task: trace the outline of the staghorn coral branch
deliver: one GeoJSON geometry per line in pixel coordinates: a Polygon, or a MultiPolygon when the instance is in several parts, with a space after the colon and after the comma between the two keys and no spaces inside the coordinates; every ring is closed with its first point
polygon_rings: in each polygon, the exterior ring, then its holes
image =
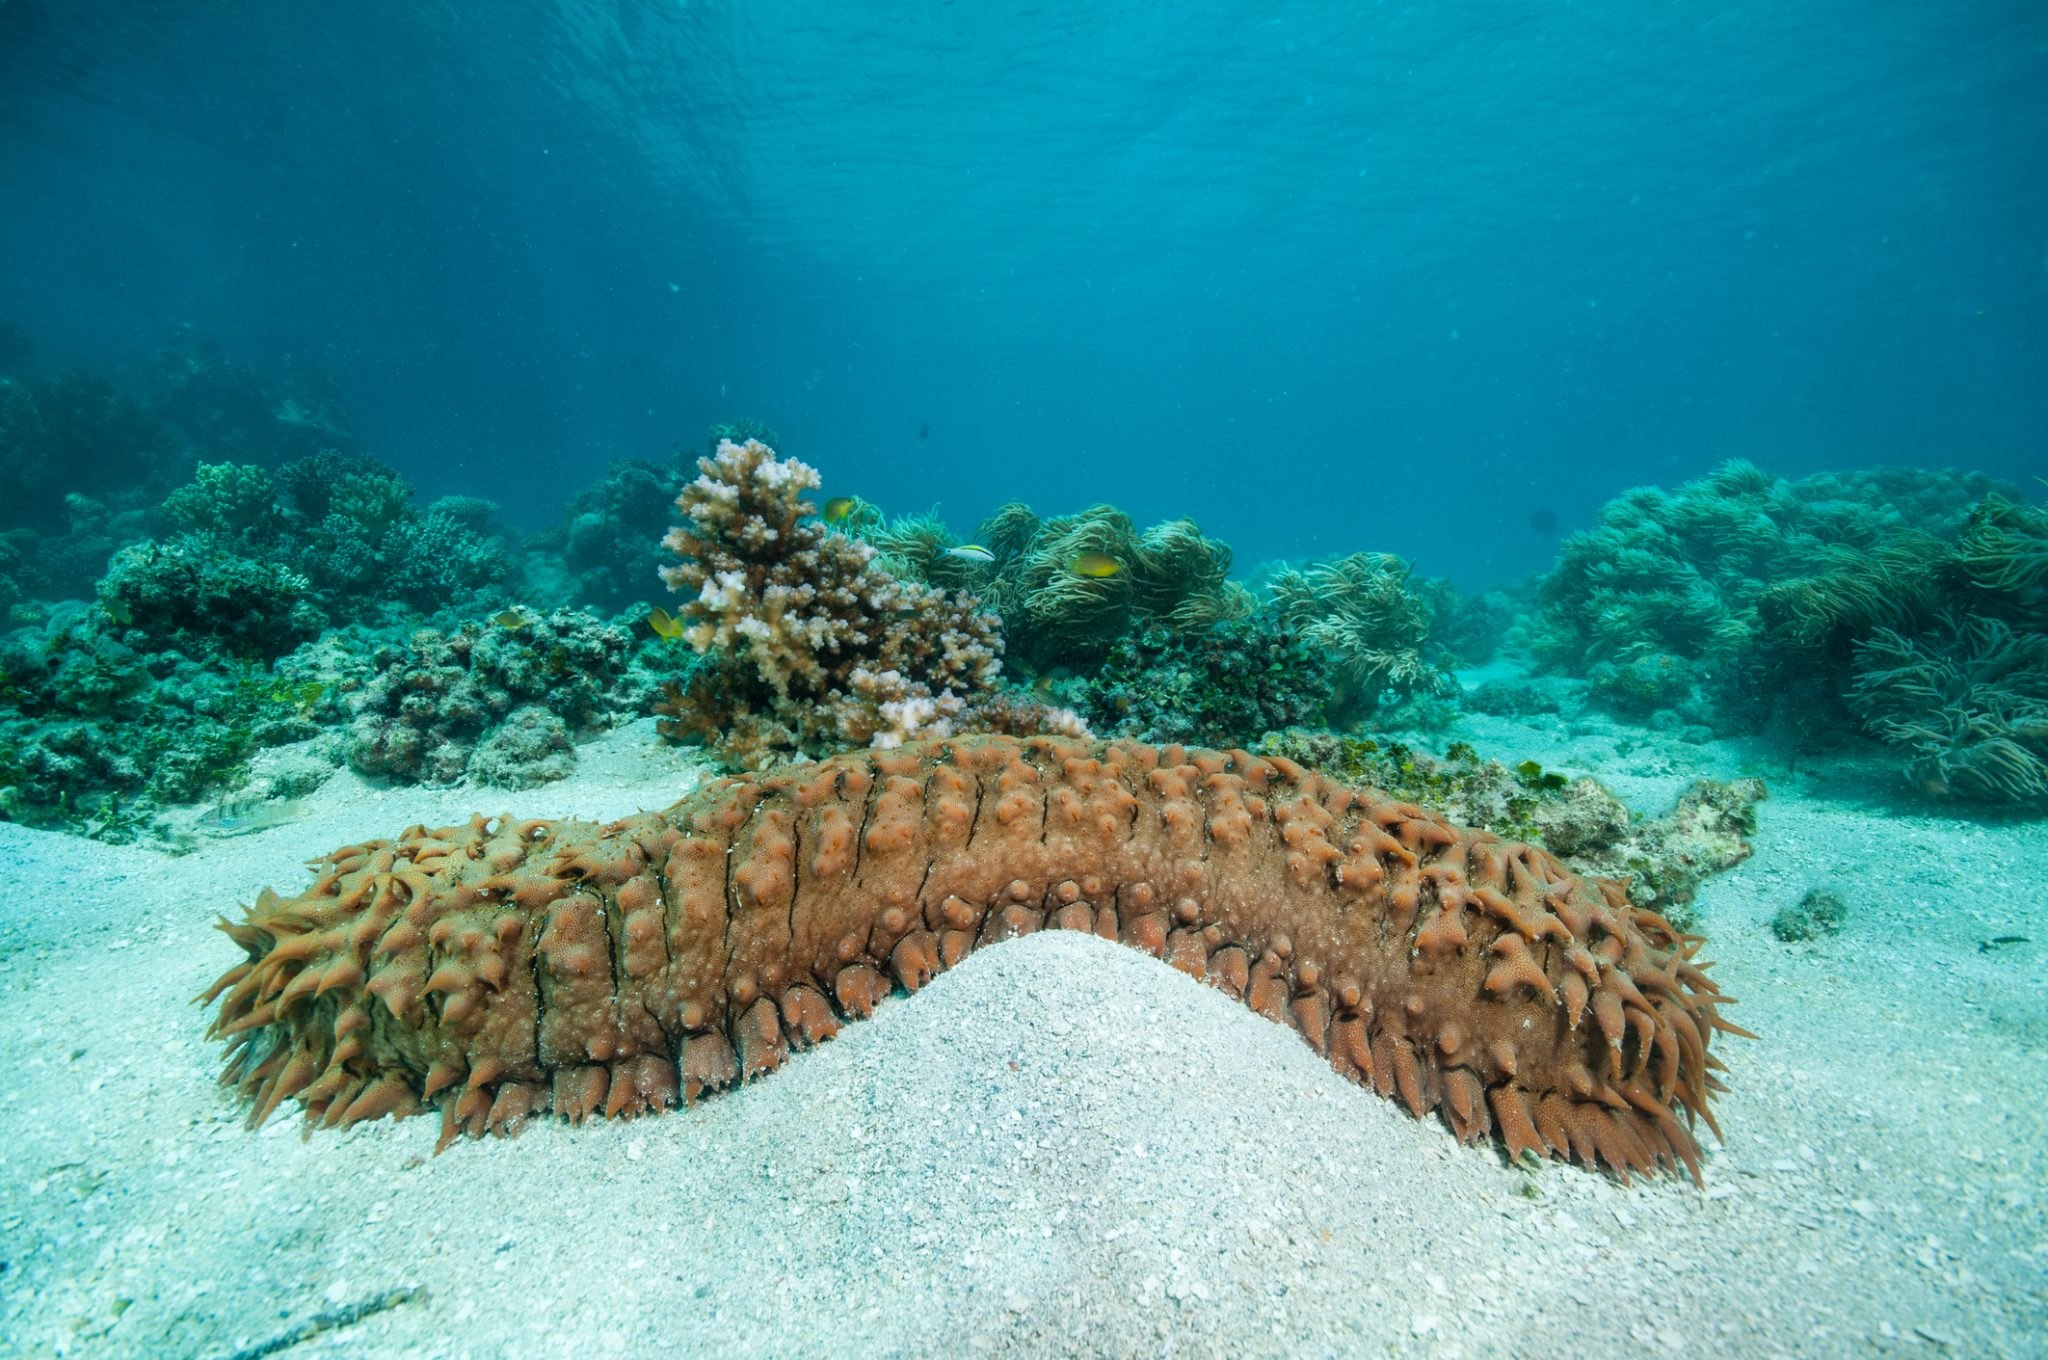
{"type": "Polygon", "coordinates": [[[226,1080],[252,1102],[254,1123],[288,1098],[326,1127],[439,1107],[444,1136],[516,1131],[528,1118],[653,1111],[763,1074],[869,1012],[897,986],[913,992],[976,949],[1040,929],[1083,929],[1152,954],[1295,1030],[1344,1075],[1444,1119],[1462,1141],[1496,1137],[1512,1157],[1531,1151],[1629,1173],[1700,1164],[1689,1123],[1711,1119],[1711,1041],[1727,1002],[1692,959],[1699,940],[1630,905],[1621,884],[1573,875],[1544,851],[1448,825],[1414,806],[1336,785],[1285,759],[1167,747],[993,738],[929,742],[709,785],[666,811],[604,824],[486,820],[338,850],[300,898],[265,896],[229,933],[247,953],[203,998],[221,998],[212,1033],[228,1041],[226,1080]]]}
{"type": "Polygon", "coordinates": [[[878,566],[876,547],[818,524],[805,494],[820,485],[817,471],[754,440],[740,444],[723,441],[676,502],[686,518],[664,541],[682,560],[662,571],[667,584],[689,597],[680,612],[690,646],[716,659],[670,695],[663,735],[703,737],[741,764],[758,764],[793,753],[815,754],[856,744],[893,745],[913,737],[947,735],[966,723],[1007,721],[1024,728],[1057,726],[1063,715],[1004,705],[993,692],[1003,645],[997,622],[973,598],[898,579],[878,566]]]}

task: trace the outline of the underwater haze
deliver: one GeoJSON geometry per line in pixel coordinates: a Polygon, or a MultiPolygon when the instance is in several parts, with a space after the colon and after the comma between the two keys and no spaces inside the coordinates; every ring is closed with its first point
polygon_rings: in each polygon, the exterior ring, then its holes
{"type": "Polygon", "coordinates": [[[0,3],[0,314],[34,337],[42,364],[118,373],[160,347],[201,336],[262,371],[317,366],[335,378],[362,444],[426,491],[486,495],[533,528],[614,458],[700,447],[711,422],[757,417],[841,491],[901,513],[933,506],[962,534],[1011,498],[1054,512],[1114,501],[1144,523],[1191,514],[1239,563],[1383,548],[1474,586],[1547,567],[1556,542],[1626,486],[1676,483],[1736,456],[1784,476],[1869,464],[1960,465],[2014,478],[2048,459],[2048,9],[2026,2],[1244,4],[946,3],[168,4],[0,3]]]}
{"type": "Polygon", "coordinates": [[[0,1357],[1117,1357],[2042,1357],[2048,1326],[2048,0],[1447,0],[1425,3],[1078,0],[0,0],[0,1357]]]}

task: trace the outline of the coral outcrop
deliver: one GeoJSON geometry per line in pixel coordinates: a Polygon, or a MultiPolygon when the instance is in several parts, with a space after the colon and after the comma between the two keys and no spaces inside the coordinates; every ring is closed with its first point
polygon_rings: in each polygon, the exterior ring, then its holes
{"type": "Polygon", "coordinates": [[[1673,492],[1651,487],[1634,489],[1604,506],[1597,529],[1569,537],[1539,591],[1541,615],[1526,641],[1546,664],[1579,674],[1601,661],[1622,665],[1663,654],[1709,666],[1798,657],[1808,666],[1844,658],[1855,634],[1911,618],[1938,586],[1936,568],[1946,542],[1955,539],[1971,502],[1993,492],[1989,478],[1893,468],[1789,480],[1770,477],[1749,463],[1735,460],[1673,492]]]}
{"type": "Polygon", "coordinates": [[[613,612],[655,599],[660,589],[660,569],[673,560],[661,544],[671,520],[670,510],[688,477],[681,461],[620,460],[613,461],[598,481],[576,492],[567,505],[561,525],[534,539],[526,573],[547,595],[562,602],[613,612]],[[544,579],[552,572],[561,578],[550,593],[544,579]]]}
{"type": "Polygon", "coordinates": [[[1333,561],[1280,570],[1268,582],[1277,616],[1311,645],[1324,649],[1337,665],[1337,686],[1331,697],[1331,712],[1341,720],[1357,719],[1388,703],[1453,692],[1456,684],[1430,653],[1431,606],[1409,586],[1409,564],[1389,553],[1356,553],[1333,561]]]}
{"type": "Polygon", "coordinates": [[[110,840],[128,840],[152,828],[155,807],[201,797],[241,772],[256,749],[313,736],[304,687],[280,680],[255,663],[129,645],[134,631],[112,628],[103,609],[66,601],[53,607],[44,621],[0,636],[0,818],[36,825],[77,829],[110,840]]]}
{"type": "Polygon", "coordinates": [[[1848,919],[1848,905],[1839,892],[1827,887],[1814,887],[1806,892],[1797,904],[1782,908],[1771,918],[1770,931],[1780,942],[1793,943],[1818,941],[1840,934],[1848,919]]]}
{"type": "Polygon", "coordinates": [[[351,718],[345,748],[346,760],[360,772],[410,782],[445,784],[467,777],[502,786],[520,787],[566,776],[575,766],[571,732],[586,732],[647,711],[653,700],[647,677],[628,666],[634,645],[628,630],[580,611],[559,610],[543,617],[510,611],[509,625],[468,623],[450,633],[420,629],[405,648],[383,647],[374,654],[375,673],[348,701],[351,718]]]}
{"type": "Polygon", "coordinates": [[[1237,733],[1263,733],[1300,725],[1323,723],[1334,683],[1335,663],[1325,649],[1311,645],[1264,609],[1248,617],[1180,630],[1155,625],[1116,642],[1096,673],[1065,687],[1094,732],[1152,741],[1213,745],[1226,743],[1237,733]]]}
{"type": "Polygon", "coordinates": [[[1042,518],[1021,503],[1011,503],[979,527],[980,543],[995,559],[984,565],[942,555],[952,540],[934,520],[897,521],[875,535],[875,542],[938,579],[962,580],[978,591],[1001,618],[1010,649],[1033,672],[1060,666],[1086,667],[1098,663],[1117,640],[1152,627],[1186,632],[1247,615],[1256,603],[1247,589],[1227,579],[1233,555],[1227,545],[1203,536],[1192,519],[1173,520],[1139,531],[1129,515],[1113,506],[1097,505],[1073,515],[1042,518]]]}
{"type": "Polygon", "coordinates": [[[676,739],[701,739],[731,762],[750,766],[795,754],[818,754],[851,746],[888,746],[969,729],[1039,730],[1057,716],[1008,699],[996,689],[1003,643],[998,624],[972,597],[897,578],[878,566],[873,546],[820,524],[806,495],[820,484],[814,469],[751,439],[740,445],[724,440],[676,502],[686,519],[664,542],[682,561],[663,570],[666,582],[687,598],[678,613],[688,643],[705,660],[671,695],[663,732],[676,739]]]}
{"type": "Polygon", "coordinates": [[[2018,632],[1997,618],[1972,615],[1948,620],[1911,638],[1882,628],[1857,647],[1858,668],[1849,695],[1850,706],[1872,732],[1907,755],[1903,772],[1922,793],[1974,802],[2048,804],[2048,633],[2018,632]]]}
{"type": "Polygon", "coordinates": [[[1705,721],[1724,730],[1770,730],[1806,745],[1860,727],[1899,752],[1909,786],[1924,796],[1993,804],[2042,804],[2048,793],[2048,510],[2025,504],[1980,475],[1892,469],[1779,480],[1737,461],[1672,493],[1645,487],[1608,503],[1597,530],[1566,540],[1559,562],[1540,587],[1543,613],[1524,639],[1545,663],[1587,677],[1593,698],[1626,716],[1705,721]]]}
{"type": "Polygon", "coordinates": [[[1295,1030],[1343,1074],[1446,1120],[1458,1137],[1630,1172],[1700,1165],[1690,1121],[1712,1122],[1713,1040],[1726,1001],[1693,958],[1700,942],[1630,904],[1620,884],[1576,876],[1543,851],[1449,825],[1411,805],[1335,785],[1289,761],[1171,747],[969,737],[853,754],[767,776],[715,781],[668,810],[605,824],[487,819],[340,848],[296,898],[263,892],[244,921],[222,926],[247,953],[201,999],[220,1002],[212,1032],[229,1044],[225,1080],[253,1102],[252,1124],[295,1097],[312,1122],[331,1126],[439,1107],[444,1136],[514,1131],[534,1115],[613,1116],[659,1109],[768,1072],[872,1009],[898,986],[912,992],[975,949],[1043,928],[1087,930],[1155,955],[1295,1030]]]}
{"type": "Polygon", "coordinates": [[[211,628],[236,652],[274,655],[329,623],[396,621],[416,612],[486,615],[503,602],[512,566],[502,533],[489,523],[494,506],[474,498],[448,497],[419,510],[404,480],[371,458],[323,453],[271,472],[252,465],[200,464],[189,481],[165,497],[164,515],[176,532],[128,547],[115,562],[117,576],[145,578],[155,563],[177,572],[180,580],[157,585],[135,578],[123,585],[123,625],[175,636],[182,646],[207,638],[211,628]],[[261,619],[237,622],[216,600],[247,590],[261,619]]]}
{"type": "Polygon", "coordinates": [[[329,620],[312,600],[309,580],[276,561],[216,552],[205,538],[182,534],[165,542],[146,541],[117,550],[96,589],[105,616],[129,643],[155,650],[176,649],[189,656],[273,659],[320,635],[329,620]]]}

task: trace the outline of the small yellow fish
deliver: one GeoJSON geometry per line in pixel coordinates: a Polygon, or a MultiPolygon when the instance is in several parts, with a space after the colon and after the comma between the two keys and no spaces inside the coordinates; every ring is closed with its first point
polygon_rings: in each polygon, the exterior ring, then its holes
{"type": "Polygon", "coordinates": [[[962,560],[979,563],[991,563],[996,561],[996,555],[986,547],[976,544],[964,544],[945,549],[943,555],[962,560]]]}
{"type": "Polygon", "coordinates": [[[1124,565],[1114,557],[1098,551],[1088,551],[1078,554],[1069,561],[1068,568],[1076,575],[1092,579],[1106,579],[1120,574],[1124,565]]]}
{"type": "Polygon", "coordinates": [[[843,523],[851,518],[857,505],[857,498],[848,496],[830,498],[823,503],[822,517],[827,523],[838,524],[843,523]]]}
{"type": "Polygon", "coordinates": [[[515,605],[492,616],[490,622],[495,626],[514,632],[525,629],[535,621],[535,616],[522,606],[515,605]]]}
{"type": "Polygon", "coordinates": [[[646,619],[648,625],[656,635],[668,641],[672,642],[682,639],[684,631],[683,625],[663,608],[658,606],[652,608],[646,619]]]}

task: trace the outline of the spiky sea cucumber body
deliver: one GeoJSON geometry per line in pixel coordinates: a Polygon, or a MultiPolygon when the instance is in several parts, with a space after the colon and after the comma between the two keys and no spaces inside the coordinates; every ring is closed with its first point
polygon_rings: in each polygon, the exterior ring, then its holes
{"type": "Polygon", "coordinates": [[[1620,884],[1575,876],[1542,850],[1451,826],[1412,806],[1336,785],[1284,759],[1137,744],[987,737],[935,741],[708,784],[668,810],[604,824],[486,819],[337,850],[297,899],[264,893],[243,923],[222,926],[249,954],[204,996],[222,1002],[213,1031],[230,1042],[226,1078],[253,1100],[255,1121],[292,1096],[326,1126],[440,1106],[445,1136],[511,1131],[536,1113],[622,1115],[666,1106],[768,1072],[902,987],[912,992],[977,948],[1042,928],[1084,929],[1153,954],[1293,1028],[1340,1071],[1421,1113],[1438,1109],[1462,1141],[1493,1133],[1506,1145],[1628,1171],[1698,1164],[1690,1117],[1710,1118],[1710,1039],[1726,1001],[1691,958],[1699,942],[1629,904],[1620,884]]]}

